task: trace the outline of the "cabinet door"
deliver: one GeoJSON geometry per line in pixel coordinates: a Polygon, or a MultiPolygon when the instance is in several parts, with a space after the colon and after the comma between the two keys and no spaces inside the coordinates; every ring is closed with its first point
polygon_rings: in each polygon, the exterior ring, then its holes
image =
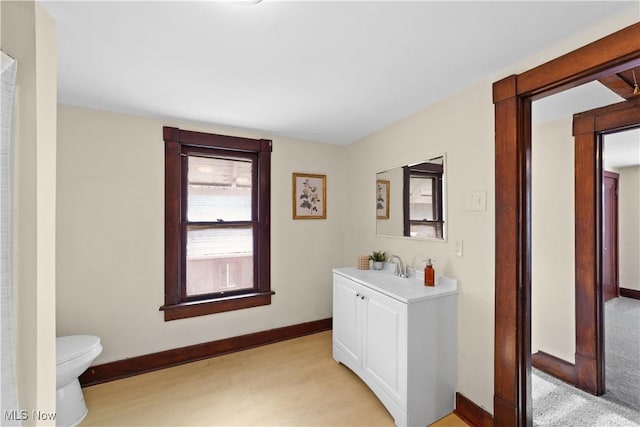
{"type": "Polygon", "coordinates": [[[367,375],[371,378],[395,401],[402,407],[405,407],[407,378],[407,305],[392,298],[371,290],[364,290],[365,298],[362,305],[363,315],[363,347],[362,351],[363,369],[367,375]]]}
{"type": "Polygon", "coordinates": [[[361,343],[359,318],[361,310],[360,290],[361,286],[339,275],[334,275],[333,304],[333,336],[334,346],[338,347],[354,364],[352,368],[360,366],[361,343]]]}

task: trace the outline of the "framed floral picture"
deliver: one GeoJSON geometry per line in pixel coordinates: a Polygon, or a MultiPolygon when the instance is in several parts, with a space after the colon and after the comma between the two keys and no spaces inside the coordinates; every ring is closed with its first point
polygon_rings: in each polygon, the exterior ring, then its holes
{"type": "Polygon", "coordinates": [[[297,173],[293,173],[293,219],[326,219],[326,175],[297,173]]]}
{"type": "Polygon", "coordinates": [[[386,180],[376,180],[376,213],[377,219],[389,219],[389,207],[390,185],[390,181],[386,180]]]}

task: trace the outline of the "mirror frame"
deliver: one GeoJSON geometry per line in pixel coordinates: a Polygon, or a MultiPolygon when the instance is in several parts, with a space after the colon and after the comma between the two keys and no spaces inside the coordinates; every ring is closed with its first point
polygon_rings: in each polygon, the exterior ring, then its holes
{"type": "Polygon", "coordinates": [[[376,215],[376,231],[375,236],[380,237],[409,240],[414,241],[425,241],[445,243],[448,242],[448,210],[447,206],[448,200],[447,191],[447,155],[445,151],[434,156],[429,156],[424,160],[401,165],[382,170],[376,172],[376,183],[379,179],[378,174],[387,172],[396,169],[402,169],[403,173],[403,219],[402,223],[403,227],[403,235],[398,235],[382,234],[378,233],[378,225],[377,221],[383,220],[376,215]],[[442,166],[443,170],[442,177],[442,195],[441,212],[443,219],[442,238],[426,237],[413,237],[404,235],[407,224],[407,218],[404,214],[405,209],[407,208],[406,195],[407,178],[406,169],[442,157],[442,166]]]}

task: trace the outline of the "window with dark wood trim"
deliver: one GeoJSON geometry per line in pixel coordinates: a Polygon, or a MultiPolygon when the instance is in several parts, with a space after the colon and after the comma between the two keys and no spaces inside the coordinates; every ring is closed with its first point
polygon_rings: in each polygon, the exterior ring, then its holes
{"type": "Polygon", "coordinates": [[[273,293],[270,288],[270,169],[271,141],[203,133],[163,127],[163,136],[165,143],[165,304],[161,307],[166,321],[270,304],[273,293]]]}

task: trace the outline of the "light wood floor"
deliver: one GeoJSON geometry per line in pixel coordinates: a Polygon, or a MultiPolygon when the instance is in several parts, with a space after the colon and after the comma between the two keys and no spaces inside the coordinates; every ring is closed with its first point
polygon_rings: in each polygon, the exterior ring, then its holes
{"type": "MultiPolygon", "coordinates": [[[[84,393],[89,412],[81,426],[394,426],[393,419],[375,396],[360,379],[347,368],[335,362],[331,356],[331,332],[327,331],[295,339],[120,380],[85,388],[84,393]]],[[[458,427],[467,425],[454,415],[450,415],[432,425],[439,427],[458,427]]]]}

